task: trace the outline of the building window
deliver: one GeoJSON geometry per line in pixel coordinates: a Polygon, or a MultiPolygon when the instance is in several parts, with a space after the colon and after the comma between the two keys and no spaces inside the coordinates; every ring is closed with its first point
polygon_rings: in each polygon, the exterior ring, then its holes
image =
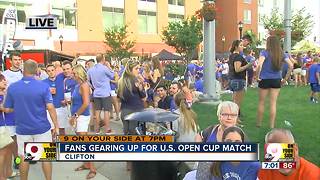
{"type": "Polygon", "coordinates": [[[262,17],[264,16],[259,13],[258,16],[258,22],[261,26],[263,24],[262,17]]]}
{"type": "Polygon", "coordinates": [[[74,9],[68,9],[52,8],[52,14],[57,16],[59,22],[59,27],[66,28],[64,27],[68,27],[75,28],[76,26],[76,10],[74,9]]]}
{"type": "Polygon", "coordinates": [[[142,34],[156,34],[157,32],[157,19],[156,12],[146,11],[140,11],[139,9],[138,14],[138,23],[139,33],[142,34]]]}
{"type": "Polygon", "coordinates": [[[182,21],[184,19],[184,15],[179,14],[175,14],[169,13],[168,16],[168,20],[169,22],[178,21],[182,21]]]}
{"type": "Polygon", "coordinates": [[[274,8],[278,8],[279,7],[279,3],[278,0],[273,0],[273,6],[274,8]]]}
{"type": "Polygon", "coordinates": [[[184,0],[168,0],[168,4],[182,6],[184,6],[185,3],[184,0]]]}
{"type": "MultiPolygon", "coordinates": [[[[18,24],[25,24],[26,19],[26,15],[25,10],[28,10],[26,9],[30,7],[26,4],[17,3],[15,4],[14,5],[17,11],[18,24]]],[[[0,2],[0,21],[2,24],[3,15],[5,10],[10,4],[9,2],[0,2]]]]}
{"type": "Polygon", "coordinates": [[[259,0],[258,3],[259,6],[262,7],[264,6],[264,0],[259,0]]]}
{"type": "Polygon", "coordinates": [[[156,0],[141,0],[139,1],[152,2],[156,2],[156,0]]]}
{"type": "Polygon", "coordinates": [[[123,26],[124,24],[124,10],[120,8],[104,7],[102,8],[103,16],[103,25],[105,29],[110,28],[114,26],[123,26]]]}
{"type": "Polygon", "coordinates": [[[243,0],[244,3],[251,4],[251,0],[243,0]]]}
{"type": "Polygon", "coordinates": [[[76,11],[74,10],[64,10],[65,24],[67,26],[76,26],[76,11]]]}
{"type": "Polygon", "coordinates": [[[251,24],[251,10],[244,10],[244,23],[247,24],[251,24]]]}

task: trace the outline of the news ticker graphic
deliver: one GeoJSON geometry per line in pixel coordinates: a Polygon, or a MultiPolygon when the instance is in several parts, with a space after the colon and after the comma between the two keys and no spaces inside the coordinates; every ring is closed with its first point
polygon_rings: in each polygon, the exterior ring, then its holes
{"type": "MultiPolygon", "coordinates": [[[[259,161],[258,153],[259,145],[252,143],[237,144],[231,143],[185,143],[163,142],[159,142],[155,136],[154,142],[146,142],[140,141],[139,143],[133,142],[104,142],[104,140],[101,142],[81,142],[67,142],[45,143],[26,143],[25,154],[26,155],[25,159],[31,161],[110,161],[159,161],[259,161]]],[[[130,137],[134,138],[137,136],[132,136],[130,137]]],[[[83,139],[89,138],[88,136],[83,139]]],[[[124,138],[119,139],[124,140],[124,138]]],[[[126,137],[130,136],[122,136],[126,137]]]]}
{"type": "Polygon", "coordinates": [[[295,144],[275,143],[268,143],[270,144],[265,144],[264,149],[264,162],[262,162],[262,169],[292,169],[296,168],[296,164],[294,161],[294,150],[295,144]]]}
{"type": "Polygon", "coordinates": [[[262,169],[295,169],[296,167],[296,162],[262,162],[262,169]]]}
{"type": "Polygon", "coordinates": [[[148,161],[222,161],[230,161],[234,160],[241,161],[258,161],[258,144],[233,144],[211,143],[138,143],[67,143],[59,143],[58,147],[59,153],[58,160],[81,161],[101,160],[118,161],[139,161],[143,160],[148,161]]]}
{"type": "Polygon", "coordinates": [[[57,138],[59,142],[174,142],[174,137],[172,136],[140,136],[134,135],[126,136],[120,135],[100,136],[93,136],[95,135],[89,136],[91,135],[85,136],[72,136],[68,135],[66,136],[58,136],[58,138],[57,138]]]}

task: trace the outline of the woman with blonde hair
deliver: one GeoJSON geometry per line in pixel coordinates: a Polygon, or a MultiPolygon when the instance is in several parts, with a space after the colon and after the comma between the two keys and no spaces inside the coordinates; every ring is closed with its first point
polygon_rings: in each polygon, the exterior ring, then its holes
{"type": "Polygon", "coordinates": [[[121,119],[123,123],[123,130],[125,135],[132,134],[136,134],[134,129],[138,126],[136,121],[126,121],[125,122],[124,117],[134,112],[140,111],[144,109],[144,102],[146,97],[145,86],[143,78],[139,75],[139,71],[140,65],[138,61],[133,60],[129,60],[126,64],[125,69],[121,77],[118,82],[118,87],[117,94],[120,99],[121,103],[121,119]]]}
{"type": "Polygon", "coordinates": [[[282,85],[287,82],[290,77],[291,72],[293,68],[293,65],[288,55],[284,53],[281,47],[280,40],[275,36],[269,36],[267,40],[266,50],[261,51],[260,56],[258,62],[257,75],[259,83],[258,88],[259,86],[259,98],[257,118],[256,126],[261,127],[264,111],[264,106],[266,98],[269,93],[270,105],[270,113],[269,117],[270,121],[270,128],[274,128],[275,126],[276,112],[277,98],[279,94],[281,86],[282,85]],[[288,63],[288,70],[283,80],[282,77],[281,71],[283,63],[288,63]]]}
{"type": "MultiPolygon", "coordinates": [[[[223,140],[223,132],[228,128],[234,126],[236,126],[238,117],[239,109],[238,105],[236,103],[229,101],[222,101],[218,106],[217,110],[218,124],[215,124],[208,127],[202,131],[196,137],[196,142],[222,142],[223,140]]],[[[210,167],[212,163],[213,162],[199,162],[198,166],[197,173],[196,172],[197,179],[205,179],[207,178],[202,178],[210,174],[210,167]]]]}
{"type": "Polygon", "coordinates": [[[191,108],[187,99],[188,94],[192,94],[191,93],[190,91],[184,92],[186,91],[181,91],[176,94],[174,98],[176,106],[179,108],[174,112],[179,114],[180,116],[177,120],[173,122],[173,130],[174,130],[179,133],[176,142],[191,142],[195,141],[195,137],[198,131],[199,127],[196,120],[197,117],[196,114],[191,108]]]}
{"type": "MultiPolygon", "coordinates": [[[[72,116],[70,119],[70,123],[72,127],[74,127],[75,131],[77,135],[87,135],[88,133],[88,128],[90,120],[90,107],[89,109],[90,102],[90,98],[91,90],[89,85],[87,81],[87,74],[85,68],[81,65],[75,65],[72,70],[73,72],[74,78],[77,82],[77,86],[76,84],[74,91],[72,92],[72,96],[71,101],[72,99],[71,110],[72,116]]],[[[91,179],[95,177],[96,175],[96,170],[93,163],[91,162],[87,162],[75,169],[75,171],[79,171],[88,169],[89,170],[90,170],[86,178],[87,179],[91,179]]]]}
{"type": "Polygon", "coordinates": [[[156,56],[151,59],[152,67],[153,71],[152,78],[153,83],[157,83],[161,78],[164,74],[164,72],[162,66],[160,62],[159,57],[156,56]]]}

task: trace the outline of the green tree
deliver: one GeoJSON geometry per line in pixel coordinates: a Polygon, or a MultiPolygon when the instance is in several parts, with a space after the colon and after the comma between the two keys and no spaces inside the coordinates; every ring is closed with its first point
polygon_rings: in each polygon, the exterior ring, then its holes
{"type": "Polygon", "coordinates": [[[271,16],[264,15],[262,18],[262,21],[266,30],[267,28],[270,31],[275,30],[279,30],[279,29],[283,30],[284,28],[283,19],[283,15],[280,13],[278,8],[274,8],[276,9],[272,9],[271,16]]]}
{"type": "Polygon", "coordinates": [[[302,40],[306,37],[310,35],[313,27],[314,23],[312,19],[312,15],[308,13],[304,13],[307,12],[305,7],[297,11],[295,11],[292,17],[292,32],[293,32],[292,36],[293,45],[302,40]]]}
{"type": "Polygon", "coordinates": [[[177,53],[178,53],[188,61],[191,60],[194,51],[202,41],[203,37],[202,28],[202,24],[195,16],[191,16],[193,17],[181,21],[181,22],[176,21],[174,22],[170,22],[168,26],[162,31],[162,35],[161,37],[162,39],[166,44],[175,48],[177,53]]]}
{"type": "MultiPolygon", "coordinates": [[[[303,8],[293,13],[291,22],[292,28],[292,33],[291,35],[292,41],[291,45],[293,46],[298,42],[302,40],[311,34],[312,26],[313,28],[314,22],[312,21],[312,17],[313,16],[308,13],[306,13],[306,8],[303,8]]],[[[262,19],[265,29],[268,29],[270,33],[277,36],[282,39],[285,35],[284,30],[284,21],[283,16],[279,11],[279,9],[273,9],[270,16],[263,16],[262,19]]]]}
{"type": "Polygon", "coordinates": [[[129,34],[127,29],[127,25],[123,25],[125,26],[114,26],[105,30],[105,41],[106,45],[108,45],[110,49],[107,50],[106,53],[108,57],[112,57],[118,59],[116,60],[120,60],[124,58],[129,57],[133,54],[133,51],[131,50],[134,46],[136,42],[132,40],[128,40],[128,38],[129,34]]]}
{"type": "Polygon", "coordinates": [[[257,48],[261,43],[261,42],[257,37],[252,30],[246,30],[244,33],[244,35],[249,35],[251,38],[252,42],[250,44],[250,49],[256,52],[256,55],[258,51],[257,48]]]}

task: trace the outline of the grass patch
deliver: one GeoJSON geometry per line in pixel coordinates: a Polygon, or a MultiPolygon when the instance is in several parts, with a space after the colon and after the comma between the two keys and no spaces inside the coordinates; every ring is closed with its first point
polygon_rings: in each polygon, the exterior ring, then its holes
{"type": "MultiPolygon", "coordinates": [[[[276,123],[275,127],[291,129],[299,146],[299,155],[319,166],[320,164],[320,156],[319,152],[320,144],[320,104],[314,104],[309,102],[310,87],[305,87],[295,88],[290,86],[282,88],[278,98],[276,123]],[[288,121],[292,124],[292,128],[285,125],[284,121],[288,121]]],[[[256,121],[258,99],[258,89],[249,88],[246,93],[241,108],[241,112],[244,116],[243,123],[245,125],[243,129],[252,142],[260,142],[260,159],[263,159],[263,153],[264,136],[269,130],[269,102],[266,101],[264,118],[262,126],[260,129],[255,127],[256,121]]],[[[203,129],[210,125],[219,123],[218,122],[216,114],[217,107],[210,105],[197,103],[193,105],[193,110],[197,113],[199,126],[203,129]]],[[[221,100],[231,100],[231,94],[221,96],[221,100]]]]}

